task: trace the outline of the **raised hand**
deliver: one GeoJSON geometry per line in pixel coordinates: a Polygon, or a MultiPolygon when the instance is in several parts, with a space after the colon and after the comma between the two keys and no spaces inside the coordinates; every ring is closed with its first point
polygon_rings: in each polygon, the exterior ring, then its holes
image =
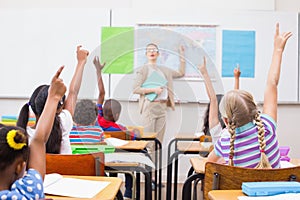
{"type": "Polygon", "coordinates": [[[207,72],[206,63],[206,58],[204,55],[203,60],[203,64],[202,65],[198,65],[198,68],[202,75],[205,74],[209,73],[207,72]]]}
{"type": "Polygon", "coordinates": [[[62,79],[59,77],[61,73],[64,68],[64,66],[61,66],[56,73],[52,79],[49,89],[49,96],[53,97],[60,100],[65,93],[66,92],[66,88],[65,84],[64,84],[62,79]]]}
{"type": "Polygon", "coordinates": [[[181,55],[183,55],[185,50],[183,45],[180,45],[179,51],[181,55]]]}
{"type": "Polygon", "coordinates": [[[90,53],[86,50],[80,48],[83,46],[79,45],[77,47],[77,52],[76,50],[77,54],[77,58],[78,62],[85,62],[87,61],[87,57],[89,54],[90,53]]]}
{"type": "Polygon", "coordinates": [[[93,62],[97,71],[99,72],[103,69],[106,64],[105,62],[102,64],[100,63],[99,58],[98,56],[95,56],[93,60],[93,62]]]}
{"type": "Polygon", "coordinates": [[[274,38],[274,50],[279,51],[283,51],[285,47],[285,45],[287,41],[292,35],[292,33],[290,32],[285,32],[281,34],[280,35],[279,28],[279,23],[277,23],[276,26],[276,30],[274,38]]]}
{"type": "Polygon", "coordinates": [[[184,56],[184,52],[185,50],[183,45],[180,45],[179,50],[180,55],[180,59],[183,63],[185,61],[184,56]]]}
{"type": "Polygon", "coordinates": [[[235,78],[239,78],[241,73],[239,66],[235,68],[234,71],[234,76],[235,78]]]}

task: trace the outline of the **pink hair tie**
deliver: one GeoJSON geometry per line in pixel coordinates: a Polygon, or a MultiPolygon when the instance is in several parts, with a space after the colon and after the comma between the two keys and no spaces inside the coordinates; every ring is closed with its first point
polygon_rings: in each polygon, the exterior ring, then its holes
{"type": "Polygon", "coordinates": [[[230,154],[229,159],[233,159],[233,156],[231,155],[230,154]]]}
{"type": "Polygon", "coordinates": [[[266,152],[262,149],[259,151],[262,153],[266,152]]]}

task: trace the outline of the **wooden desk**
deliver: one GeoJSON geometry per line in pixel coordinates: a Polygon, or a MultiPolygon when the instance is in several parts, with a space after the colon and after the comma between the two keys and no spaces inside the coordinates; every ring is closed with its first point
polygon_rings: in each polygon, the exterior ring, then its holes
{"type": "Polygon", "coordinates": [[[128,141],[128,143],[124,145],[120,146],[115,147],[118,149],[132,151],[140,151],[144,150],[149,142],[149,141],[136,140],[134,141],[128,141]]]}
{"type": "Polygon", "coordinates": [[[142,136],[141,135],[141,139],[155,139],[157,137],[158,133],[156,132],[144,132],[142,136]]]}
{"type": "Polygon", "coordinates": [[[240,196],[245,196],[242,191],[243,190],[213,190],[208,193],[208,195],[210,200],[238,200],[236,199],[240,196]]]}
{"type": "Polygon", "coordinates": [[[113,200],[115,197],[122,183],[122,179],[114,177],[93,176],[70,176],[64,175],[64,177],[69,178],[74,178],[90,180],[105,181],[111,182],[110,184],[101,191],[95,196],[92,198],[85,199],[81,198],[66,197],[60,196],[50,195],[46,195],[46,198],[55,199],[53,200],[60,199],[67,199],[86,200],[113,200]]]}
{"type": "MultiPolygon", "coordinates": [[[[187,193],[192,190],[191,189],[191,182],[197,179],[198,178],[204,178],[205,169],[205,165],[207,161],[207,158],[203,158],[199,156],[198,157],[194,157],[190,159],[190,161],[192,165],[192,167],[196,173],[192,175],[189,171],[189,173],[188,177],[183,186],[184,190],[183,189],[183,193],[187,193]]],[[[241,190],[214,190],[209,192],[209,198],[212,200],[237,200],[238,195],[239,196],[245,196],[241,190]]],[[[292,160],[290,162],[294,165],[299,166],[300,164],[300,159],[290,159],[292,160]]],[[[188,195],[186,199],[190,199],[190,195],[188,195]]]]}
{"type": "Polygon", "coordinates": [[[179,151],[192,152],[200,152],[198,153],[202,152],[206,153],[209,152],[210,148],[205,147],[201,145],[199,141],[192,141],[194,142],[185,143],[187,142],[178,143],[177,148],[179,151]]]}
{"type": "Polygon", "coordinates": [[[184,135],[190,135],[188,134],[180,134],[170,141],[168,145],[168,156],[167,177],[166,200],[171,200],[172,190],[172,179],[174,176],[173,187],[174,187],[173,196],[174,200],[178,199],[177,198],[178,166],[178,156],[181,154],[197,154],[208,155],[209,151],[209,149],[204,147],[200,145],[199,137],[184,137],[184,135]],[[175,152],[171,153],[171,149],[173,145],[174,147],[174,151],[175,152]],[[174,175],[172,171],[173,169],[173,161],[174,163],[174,175]]]}
{"type": "MultiPolygon", "coordinates": [[[[193,168],[196,173],[204,173],[205,171],[205,165],[207,161],[207,158],[204,158],[199,156],[197,157],[190,158],[190,161],[193,168]]],[[[291,159],[290,161],[293,165],[298,166],[300,166],[300,159],[291,159]]]]}
{"type": "Polygon", "coordinates": [[[296,158],[291,158],[290,163],[291,163],[296,166],[300,166],[300,159],[296,158]]]}
{"type": "Polygon", "coordinates": [[[197,157],[190,158],[190,161],[193,168],[196,173],[204,173],[205,171],[205,165],[207,161],[207,158],[203,158],[199,156],[197,157]]]}
{"type": "MultiPolygon", "coordinates": [[[[144,132],[141,138],[137,138],[137,140],[143,140],[150,141],[154,141],[155,145],[155,155],[154,159],[155,169],[154,179],[155,181],[155,185],[157,185],[157,182],[160,186],[161,185],[162,179],[162,145],[160,141],[156,138],[158,134],[157,132],[144,132]]],[[[155,187],[154,194],[155,192],[155,200],[157,200],[157,198],[160,200],[161,198],[162,192],[162,188],[160,187],[155,187]]]]}
{"type": "MultiPolygon", "coordinates": [[[[148,155],[144,153],[132,152],[132,150],[127,150],[127,152],[118,152],[105,154],[105,171],[108,172],[117,173],[121,173],[136,172],[136,178],[132,180],[136,180],[136,199],[139,200],[140,198],[140,173],[143,173],[145,177],[145,200],[151,200],[152,198],[151,184],[152,178],[151,170],[156,168],[154,164],[148,155]]],[[[131,144],[139,142],[145,142],[143,141],[129,141],[131,144]]],[[[142,151],[138,148],[135,148],[135,150],[140,151],[142,151]]],[[[148,143],[144,143],[142,144],[146,144],[148,143]]]]}
{"type": "MultiPolygon", "coordinates": [[[[106,172],[123,173],[130,172],[143,173],[145,177],[145,193],[144,191],[145,198],[143,199],[147,200],[151,200],[152,198],[152,191],[151,184],[152,180],[151,175],[151,170],[149,170],[145,165],[144,167],[141,163],[133,162],[106,162],[105,165],[105,170],[106,172]]],[[[138,200],[140,199],[140,179],[138,175],[136,178],[137,185],[136,183],[136,198],[138,200]]],[[[133,194],[134,194],[135,190],[133,190],[133,194]]],[[[133,177],[133,181],[135,180],[133,177]]]]}

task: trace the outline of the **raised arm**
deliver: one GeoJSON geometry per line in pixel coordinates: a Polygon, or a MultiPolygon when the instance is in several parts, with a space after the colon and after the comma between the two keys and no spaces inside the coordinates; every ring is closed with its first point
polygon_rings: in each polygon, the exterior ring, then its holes
{"type": "Polygon", "coordinates": [[[102,70],[104,67],[106,63],[101,64],[99,60],[99,57],[97,56],[95,56],[93,60],[93,62],[95,66],[97,75],[98,89],[99,91],[97,103],[99,104],[103,104],[105,96],[105,89],[102,78],[102,70]]]}
{"type": "Polygon", "coordinates": [[[179,49],[180,55],[180,67],[179,71],[182,76],[185,74],[186,63],[185,58],[185,50],[183,46],[181,45],[179,49]]]}
{"type": "Polygon", "coordinates": [[[265,91],[264,98],[263,113],[265,113],[272,117],[275,121],[276,123],[277,121],[277,102],[278,94],[277,88],[280,76],[280,72],[281,66],[282,56],[287,40],[291,37],[292,33],[290,32],[285,32],[281,34],[280,35],[279,29],[279,25],[277,22],[276,26],[276,30],[274,38],[274,45],[272,58],[271,65],[269,69],[267,81],[265,91]]]}
{"type": "Polygon", "coordinates": [[[204,56],[203,60],[203,64],[198,66],[198,68],[201,73],[204,80],[205,85],[207,94],[209,98],[210,102],[209,113],[209,127],[210,129],[214,127],[219,124],[218,111],[218,103],[216,95],[210,78],[206,67],[206,59],[204,56]]]}
{"type": "Polygon", "coordinates": [[[68,94],[65,103],[65,109],[66,109],[70,112],[72,116],[74,115],[75,105],[76,107],[77,98],[79,91],[81,85],[84,67],[87,61],[87,57],[89,53],[87,50],[85,50],[81,49],[81,45],[77,46],[77,64],[74,75],[73,76],[68,89],[68,94]]]}
{"type": "Polygon", "coordinates": [[[66,91],[66,87],[63,82],[59,77],[63,69],[63,66],[58,69],[55,75],[52,79],[51,84],[48,91],[48,96],[45,104],[44,109],[40,117],[36,127],[36,131],[30,145],[30,151],[28,167],[36,169],[40,174],[44,177],[46,170],[45,160],[46,150],[46,144],[49,136],[51,132],[55,116],[57,109],[58,102],[59,102],[66,91]]]}
{"type": "Polygon", "coordinates": [[[239,80],[241,72],[240,69],[239,64],[234,70],[234,78],[235,82],[234,85],[234,89],[237,89],[238,91],[239,87],[239,80]]]}

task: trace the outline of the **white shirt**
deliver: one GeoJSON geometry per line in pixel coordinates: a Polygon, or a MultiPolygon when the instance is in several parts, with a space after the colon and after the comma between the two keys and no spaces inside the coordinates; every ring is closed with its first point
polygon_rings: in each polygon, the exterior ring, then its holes
{"type": "MultiPolygon", "coordinates": [[[[62,111],[59,115],[61,121],[62,135],[62,139],[61,143],[60,154],[72,154],[72,153],[69,136],[71,130],[73,125],[73,122],[71,113],[67,110],[62,110],[62,111]]],[[[28,126],[27,128],[27,132],[29,136],[29,145],[35,133],[35,129],[32,128],[28,126]]]]}

